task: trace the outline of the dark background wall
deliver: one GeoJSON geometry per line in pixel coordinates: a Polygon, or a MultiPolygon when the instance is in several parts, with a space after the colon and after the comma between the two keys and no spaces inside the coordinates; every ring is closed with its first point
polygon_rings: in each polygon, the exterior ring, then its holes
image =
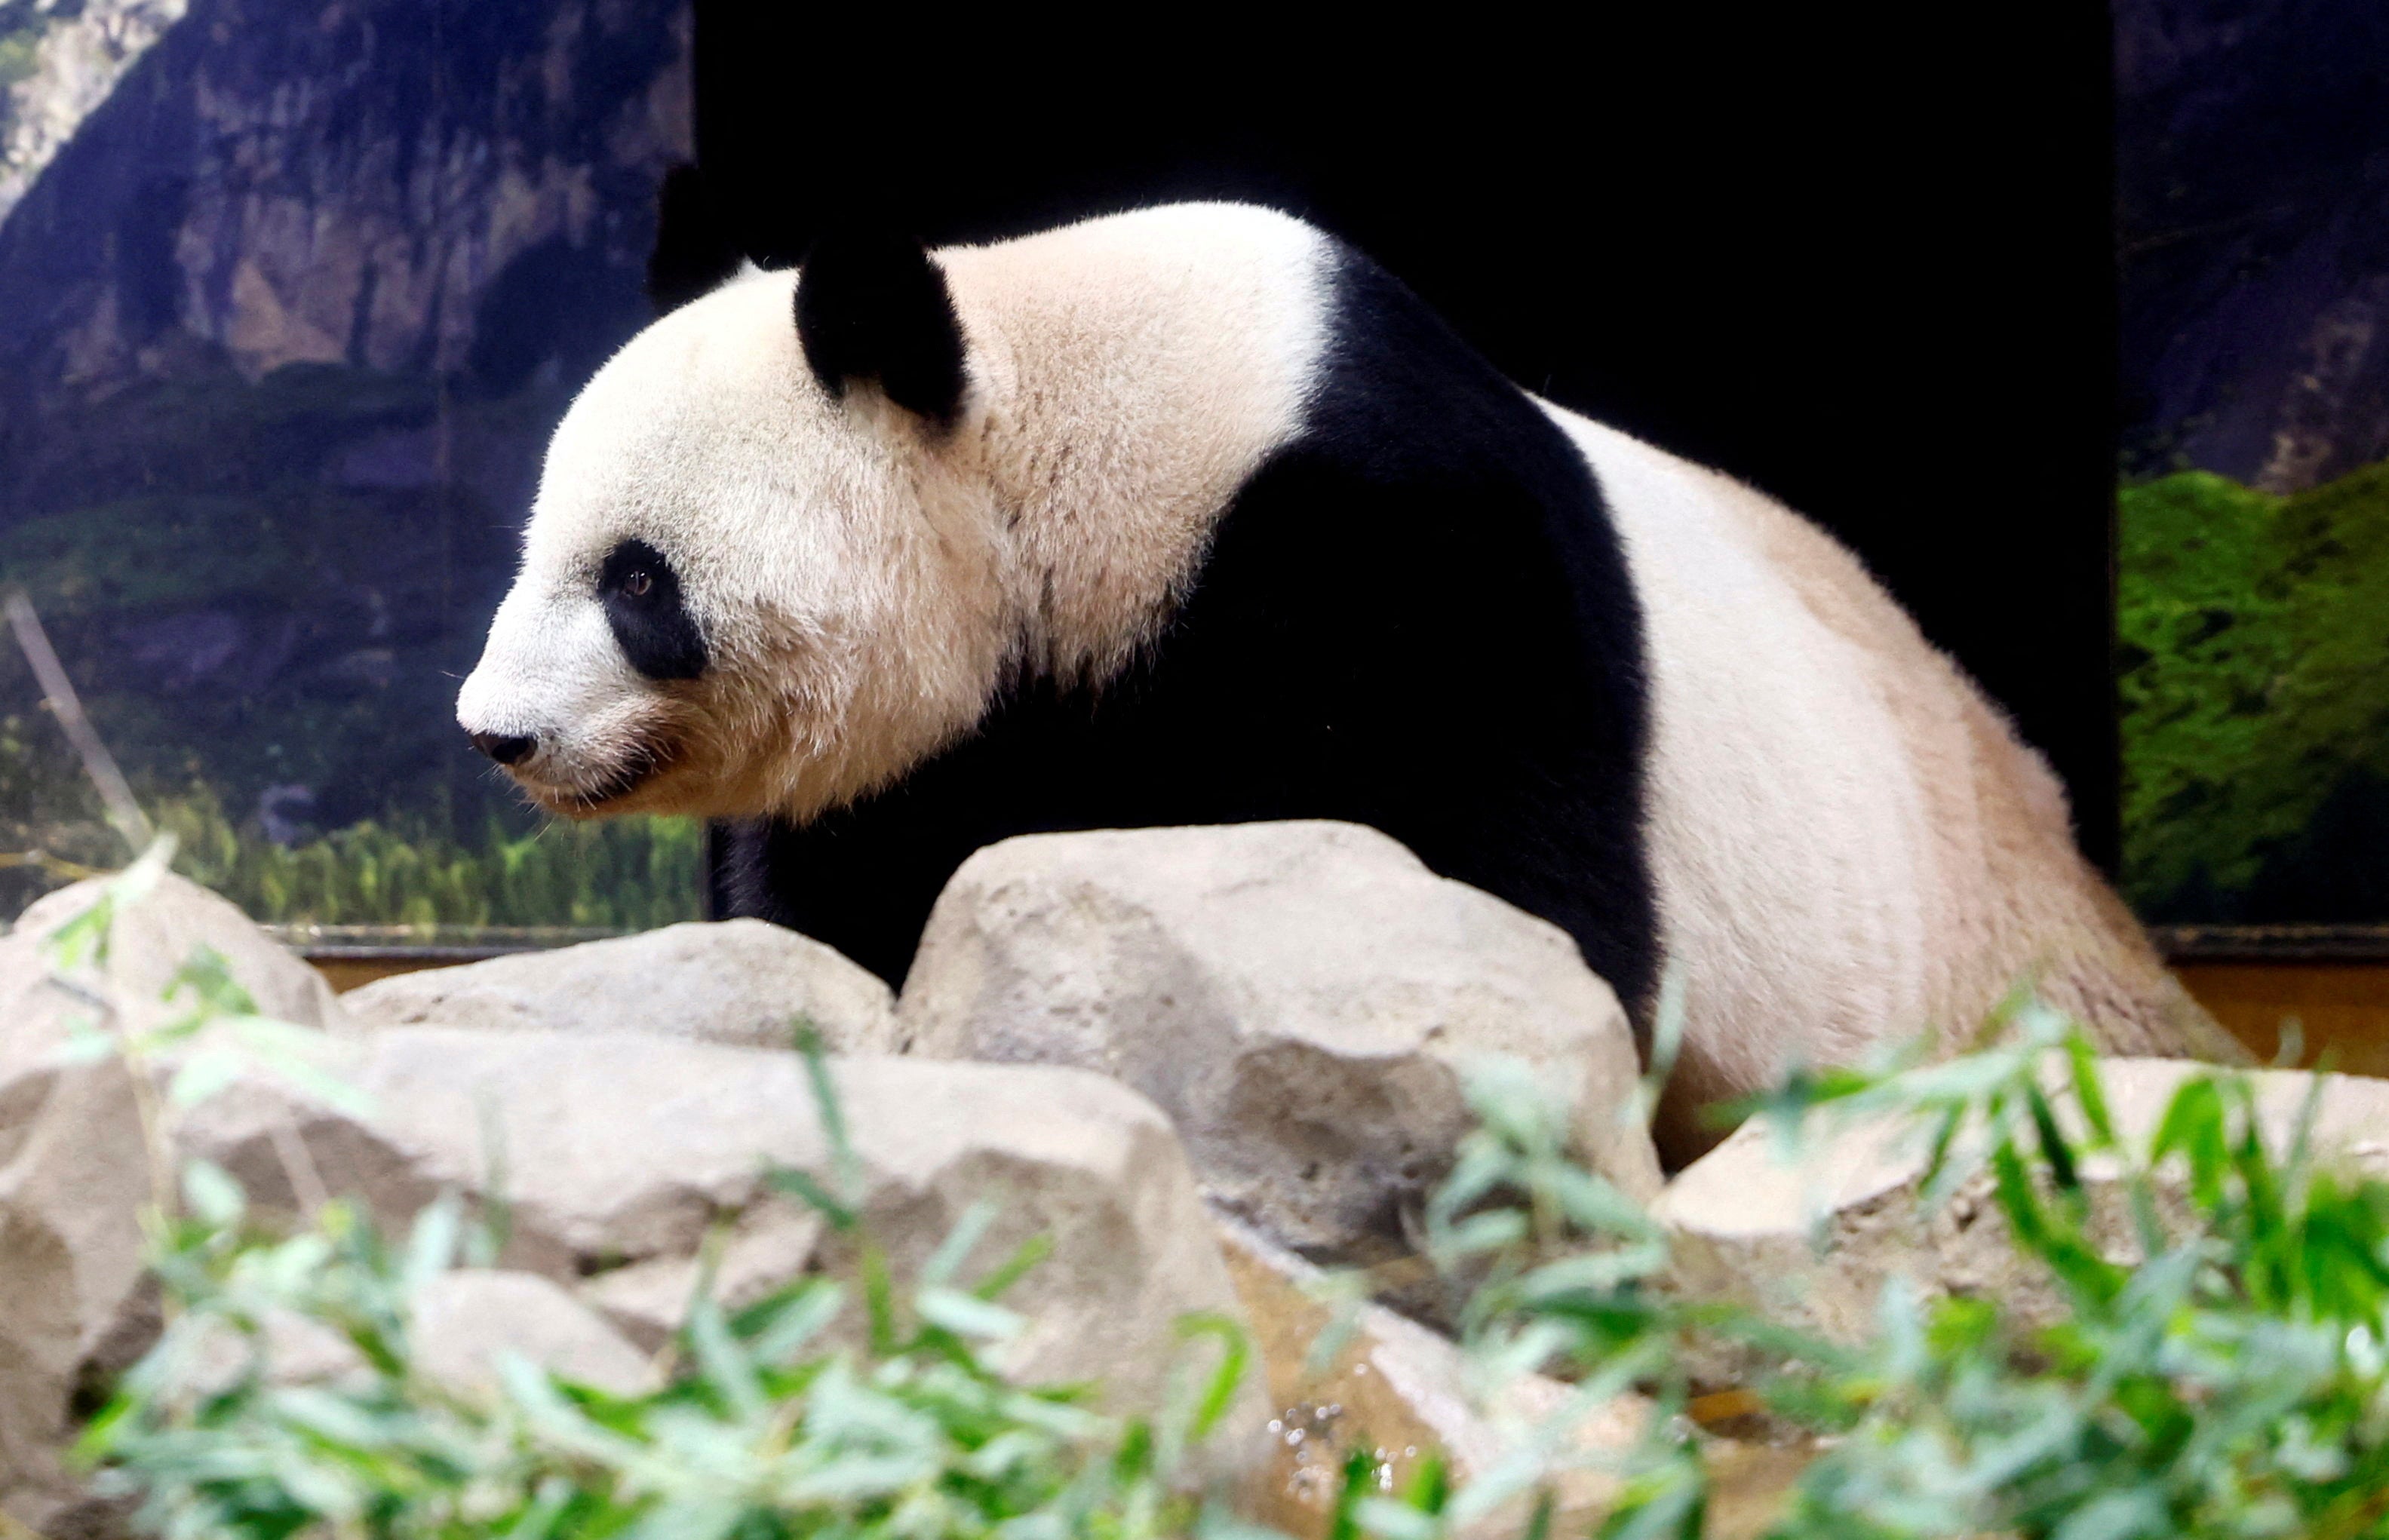
{"type": "Polygon", "coordinates": [[[1665,20],[1595,13],[1567,24],[1460,9],[1399,32],[1312,38],[1217,13],[1179,32],[957,32],[917,13],[831,32],[811,12],[697,0],[696,104],[699,159],[749,248],[766,261],[796,261],[824,223],[859,214],[897,219],[933,242],[991,236],[1163,197],[1255,197],[1300,211],[1375,254],[1523,385],[1760,485],[1838,531],[2009,708],[2071,783],[2085,846],[2103,863],[2115,856],[2116,757],[2111,677],[2114,438],[2110,43],[2102,6],[1799,8],[1768,20],[1683,6],[1665,20]]]}

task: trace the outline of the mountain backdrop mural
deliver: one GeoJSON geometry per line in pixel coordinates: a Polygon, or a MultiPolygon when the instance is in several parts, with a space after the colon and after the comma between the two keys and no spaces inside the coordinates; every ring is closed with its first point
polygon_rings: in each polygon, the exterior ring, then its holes
{"type": "MultiPolygon", "coordinates": [[[[462,745],[450,702],[505,583],[546,436],[579,380],[642,323],[656,188],[666,168],[690,157],[689,15],[683,0],[191,0],[55,147],[0,229],[0,579],[30,592],[135,782],[182,820],[195,862],[273,918],[630,923],[693,905],[695,834],[686,830],[540,833],[462,745]],[[625,861],[640,870],[636,891],[602,891],[625,861]]],[[[76,780],[29,713],[34,693],[12,655],[0,667],[0,820],[16,823],[15,843],[90,850],[76,780]]],[[[60,121],[89,79],[32,70],[11,95],[12,123],[60,121]]],[[[100,14],[92,0],[72,14],[34,13],[30,54],[63,56],[57,38],[100,14]]]]}
{"type": "Polygon", "coordinates": [[[2120,609],[2127,888],[2145,914],[2179,921],[2389,923],[2389,8],[2332,0],[2115,0],[2122,436],[2120,609]]]}

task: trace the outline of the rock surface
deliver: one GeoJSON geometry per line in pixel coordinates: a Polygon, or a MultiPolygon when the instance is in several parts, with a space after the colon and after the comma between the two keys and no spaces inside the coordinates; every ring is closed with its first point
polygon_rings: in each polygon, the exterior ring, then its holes
{"type": "MultiPolygon", "coordinates": [[[[1920,1215],[1916,1200],[1928,1159],[1925,1132],[1910,1121],[1880,1117],[1835,1128],[1820,1123],[1797,1161],[1785,1160],[1774,1126],[1756,1118],[1676,1177],[1653,1210],[1672,1233],[1679,1287],[1735,1299],[1835,1340],[1853,1343],[1872,1334],[1884,1279],[1904,1275],[1928,1296],[1954,1293],[2002,1299],[2028,1312],[2055,1312],[2056,1298],[2042,1270],[2014,1251],[1985,1176],[1969,1182],[1940,1211],[1920,1215]]],[[[2317,1146],[2375,1172],[2389,1174],[2389,1081],[2328,1075],[2315,1128],[2317,1146]]],[[[2183,1080],[2211,1068],[2184,1061],[2120,1058],[2100,1061],[2102,1082],[2119,1139],[2143,1149],[2183,1080]]],[[[2250,1074],[2269,1149],[2285,1151],[2314,1075],[2291,1070],[2250,1074]]],[[[2099,1193],[2114,1190],[2113,1160],[2091,1157],[2081,1167],[2107,1241],[2123,1255],[2132,1244],[2121,1204],[2100,1205],[2099,1193]]]]}
{"type": "Polygon", "coordinates": [[[460,1395],[485,1398],[498,1394],[497,1362],[508,1353],[568,1380],[622,1395],[644,1394],[660,1386],[655,1365],[595,1313],[554,1280],[532,1274],[490,1269],[455,1269],[430,1279],[413,1295],[410,1342],[417,1368],[460,1395]]]}
{"type": "MultiPolygon", "coordinates": [[[[806,1062],[794,1053],[622,1033],[392,1027],[259,1043],[236,1024],[217,1024],[143,1070],[160,1093],[178,1069],[203,1060],[231,1065],[229,1084],[191,1107],[151,1097],[170,1160],[208,1159],[229,1172],[262,1210],[293,1211],[326,1194],[353,1196],[395,1232],[442,1190],[509,1205],[508,1275],[453,1285],[479,1292],[423,1304],[467,1382],[500,1341],[554,1351],[565,1371],[618,1385],[679,1320],[708,1241],[722,1242],[721,1292],[747,1298],[807,1269],[848,1267],[851,1242],[766,1180],[775,1166],[850,1196],[899,1279],[910,1277],[982,1200],[996,1212],[962,1268],[974,1279],[1041,1236],[1053,1252],[1004,1297],[1027,1326],[997,1354],[1006,1371],[1039,1381],[1101,1381],[1118,1405],[1150,1404],[1161,1392],[1183,1314],[1238,1308],[1183,1152],[1165,1116],[1130,1088],[1077,1069],[861,1057],[828,1061],[854,1153],[846,1172],[819,1117],[806,1062]]],[[[70,1514],[76,1491],[60,1460],[77,1386],[130,1362],[156,1334],[157,1301],[143,1280],[137,1212],[154,1194],[135,1074],[121,1059],[58,1060],[77,997],[45,981],[39,933],[75,906],[53,899],[0,948],[0,1508],[36,1523],[70,1514]]],[[[194,937],[215,944],[261,999],[330,1025],[343,1019],[310,974],[227,909],[169,881],[119,922],[109,973],[127,993],[157,985],[194,937]]],[[[1257,1386],[1233,1425],[1258,1430],[1265,1416],[1257,1386]]]]}
{"type": "MultiPolygon", "coordinates": [[[[328,1065],[372,1099],[372,1114],[354,1117],[260,1080],[238,1086],[183,1119],[181,1150],[217,1162],[269,1207],[296,1202],[275,1131],[293,1128],[326,1190],[359,1195],[390,1222],[402,1221],[440,1190],[504,1194],[510,1210],[509,1265],[572,1284],[593,1274],[592,1302],[620,1304],[602,1281],[611,1269],[694,1256],[718,1226],[728,1246],[771,1244],[803,1211],[768,1190],[769,1168],[797,1169],[833,1190],[838,1180],[802,1061],[792,1054],[615,1035],[497,1034],[402,1027],[349,1046],[328,1065]]],[[[832,1076],[853,1142],[862,1215],[900,1278],[919,1266],[977,1202],[1001,1206],[965,1272],[990,1268],[1032,1235],[1050,1238],[1054,1251],[1005,1301],[1029,1317],[1028,1330],[1006,1346],[1006,1369],[1040,1381],[1100,1379],[1131,1404],[1156,1394],[1180,1314],[1233,1307],[1233,1297],[1185,1165],[1167,1121],[1144,1100],[1102,1077],[1068,1070],[863,1058],[831,1061],[832,1076]]],[[[843,1238],[814,1231],[821,1242],[801,1263],[839,1265],[843,1238]]]]}
{"type": "Polygon", "coordinates": [[[0,945],[0,1500],[19,1508],[12,1488],[27,1483],[56,1492],[66,1484],[55,1457],[78,1376],[127,1365],[155,1330],[155,1297],[145,1282],[138,1210],[154,1193],[130,1079],[120,1061],[64,1063],[59,1056],[77,1023],[99,1021],[86,990],[111,985],[131,1026],[154,1028],[174,1012],[159,996],[199,946],[211,948],[263,1012],[313,1027],[339,1028],[346,1019],[318,974],[272,941],[230,904],[184,879],[166,873],[147,895],[118,914],[106,971],[70,988],[54,976],[45,952],[51,934],[99,899],[100,883],[83,882],[31,905],[0,945]]]}
{"type": "MultiPolygon", "coordinates": [[[[557,1282],[531,1274],[492,1269],[460,1268],[435,1275],[415,1291],[410,1303],[407,1335],[413,1368],[460,1397],[487,1400],[499,1394],[499,1361],[510,1354],[565,1379],[622,1395],[646,1394],[661,1383],[653,1362],[557,1282]]],[[[187,1363],[178,1385],[189,1393],[211,1395],[230,1388],[258,1353],[264,1380],[275,1385],[326,1382],[366,1377],[366,1361],[351,1341],[317,1319],[286,1311],[264,1318],[257,1340],[240,1338],[219,1317],[208,1318],[199,1349],[187,1363]]]]}
{"type": "Polygon", "coordinates": [[[2284,492],[2318,485],[2389,453],[2389,259],[2373,234],[2389,215],[2389,115],[2381,111],[2376,61],[2389,55],[2389,12],[2376,6],[2287,5],[2278,0],[2118,0],[2112,7],[2116,69],[2116,207],[2123,435],[2127,477],[2195,465],[2284,492]]]}
{"type": "MultiPolygon", "coordinates": [[[[428,7],[415,0],[0,0],[0,90],[29,62],[44,72],[10,93],[19,125],[52,124],[0,151],[0,204],[37,156],[47,162],[0,223],[0,539],[84,688],[144,703],[129,770],[179,783],[197,774],[224,797],[225,815],[300,840],[427,800],[430,778],[446,786],[456,827],[474,841],[514,797],[453,766],[453,664],[471,651],[514,566],[512,532],[534,491],[543,447],[577,386],[654,314],[642,290],[660,178],[693,155],[690,0],[548,0],[428,7]],[[132,554],[173,578],[163,587],[77,581],[132,554]],[[188,10],[136,58],[133,34],[188,10]],[[36,61],[18,51],[34,27],[50,31],[36,61]],[[311,728],[326,710],[348,712],[338,733],[311,728]],[[269,767],[231,745],[280,749],[269,767]]],[[[657,866],[616,868],[615,917],[655,914],[694,861],[688,840],[650,845],[657,866]]]]}
{"type": "Polygon", "coordinates": [[[1393,839],[1351,824],[1296,822],[1027,836],[981,850],[961,867],[936,905],[898,1008],[904,1050],[930,1057],[1081,1065],[1117,1077],[1154,1099],[1175,1121],[1209,1197],[1281,1241],[1311,1254],[1362,1261],[1402,1249],[1404,1213],[1421,1202],[1474,1122],[1463,1096],[1462,1067],[1477,1055],[1511,1054],[1571,1091],[1578,1141],[1594,1166],[1640,1199],[1657,1192],[1660,1170],[1645,1130],[1625,1112],[1639,1073],[1629,1026],[1615,998],[1560,930],[1473,888],[1437,877],[1393,839]]]}
{"type": "Polygon", "coordinates": [[[23,76],[0,86],[0,223],[92,109],[104,101],[131,66],[187,8],[186,0],[85,0],[80,6],[48,6],[38,7],[47,15],[14,19],[19,30],[7,40],[31,53],[23,76]]]}
{"type": "Polygon", "coordinates": [[[885,1052],[893,1045],[894,996],[878,978],[819,942],[759,920],[740,919],[718,923],[676,924],[640,935],[385,978],[348,993],[340,1001],[350,1017],[367,1026],[429,1025],[472,1029],[645,1033],[735,1046],[787,1048],[798,1022],[811,1022],[832,1052],[885,1052]]]}
{"type": "Polygon", "coordinates": [[[32,382],[102,385],[166,373],[206,344],[252,379],[292,363],[347,363],[385,371],[486,369],[504,308],[537,307],[555,349],[632,298],[654,228],[643,215],[664,167],[689,153],[687,10],[671,0],[563,0],[474,15],[466,31],[403,26],[411,13],[391,0],[198,0],[55,155],[0,230],[0,288],[17,304],[19,325],[0,349],[32,382]],[[93,261],[92,233],[126,220],[141,234],[93,261]],[[548,295],[543,283],[582,291],[548,295]]]}
{"type": "MultiPolygon", "coordinates": [[[[234,905],[196,883],[166,872],[150,891],[115,918],[107,977],[132,1008],[148,1012],[199,947],[207,947],[224,959],[228,974],[249,992],[262,1015],[307,1026],[341,1030],[348,1025],[344,1011],[320,974],[265,934],[234,905]]],[[[99,901],[108,879],[92,879],[50,893],[26,908],[1,944],[7,961],[0,963],[0,1056],[31,1035],[27,1022],[45,1020],[72,1002],[45,982],[39,954],[42,941],[99,901]]]]}

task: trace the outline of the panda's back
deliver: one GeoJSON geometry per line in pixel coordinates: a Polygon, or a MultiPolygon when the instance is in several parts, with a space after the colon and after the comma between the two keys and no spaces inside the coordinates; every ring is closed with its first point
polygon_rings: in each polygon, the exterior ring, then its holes
{"type": "Polygon", "coordinates": [[[1642,599],[1653,688],[1648,826],[1666,948],[1690,969],[1690,1022],[1706,1043],[1694,1062],[1727,1084],[1763,1083],[1790,1061],[1843,1061],[1890,1033],[1926,1025],[1961,1034],[2023,976],[2042,969],[2050,990],[2118,1048],[2180,1051],[2185,1032],[2220,1052],[2128,915],[2075,849],[2064,796],[2043,761],[1847,551],[1812,524],[1745,485],[1566,412],[1552,411],[1592,467],[1642,599]]]}

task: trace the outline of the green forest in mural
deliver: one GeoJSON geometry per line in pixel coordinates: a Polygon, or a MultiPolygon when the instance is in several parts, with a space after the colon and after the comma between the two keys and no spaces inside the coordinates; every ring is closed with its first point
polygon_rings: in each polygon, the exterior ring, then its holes
{"type": "Polygon", "coordinates": [[[2274,496],[2207,472],[2188,471],[2125,488],[2119,502],[2119,657],[2125,779],[2126,890],[2151,920],[2228,923],[2381,921],[2389,908],[2389,464],[2379,464],[2293,496],[2274,496]]]}
{"type": "MultiPolygon", "coordinates": [[[[95,723],[154,818],[181,836],[180,866],[263,920],[336,924],[646,928],[699,912],[702,832],[687,821],[556,824],[534,814],[454,724],[454,700],[511,573],[547,437],[581,381],[653,314],[644,287],[658,181],[692,154],[685,1],[250,7],[247,22],[184,23],[180,3],[0,3],[0,125],[38,126],[0,147],[0,584],[29,596],[95,723]]],[[[0,919],[81,870],[124,860],[18,650],[0,629],[0,919]]]]}
{"type": "MultiPolygon", "coordinates": [[[[556,387],[461,396],[427,378],[303,364],[249,382],[231,375],[137,386],[84,408],[50,442],[59,511],[20,521],[0,544],[0,581],[31,596],[94,718],[154,817],[181,838],[180,868],[269,923],[640,929],[697,917],[702,832],[685,819],[557,824],[530,812],[454,725],[453,697],[511,566],[512,518],[524,492],[480,465],[518,467],[561,404],[556,387]]],[[[0,630],[0,916],[83,869],[119,865],[125,857],[14,646],[0,630]]]]}
{"type": "MultiPolygon", "coordinates": [[[[214,787],[197,780],[167,794],[145,795],[146,809],[178,838],[177,868],[267,922],[332,925],[483,926],[636,930],[697,917],[703,834],[691,819],[629,819],[592,824],[553,823],[485,807],[475,829],[445,807],[412,808],[395,803],[383,817],[299,838],[276,838],[256,821],[231,818],[214,787]]],[[[0,716],[0,911],[12,915],[42,892],[77,876],[122,864],[126,855],[51,723],[41,716],[0,716]]]]}

